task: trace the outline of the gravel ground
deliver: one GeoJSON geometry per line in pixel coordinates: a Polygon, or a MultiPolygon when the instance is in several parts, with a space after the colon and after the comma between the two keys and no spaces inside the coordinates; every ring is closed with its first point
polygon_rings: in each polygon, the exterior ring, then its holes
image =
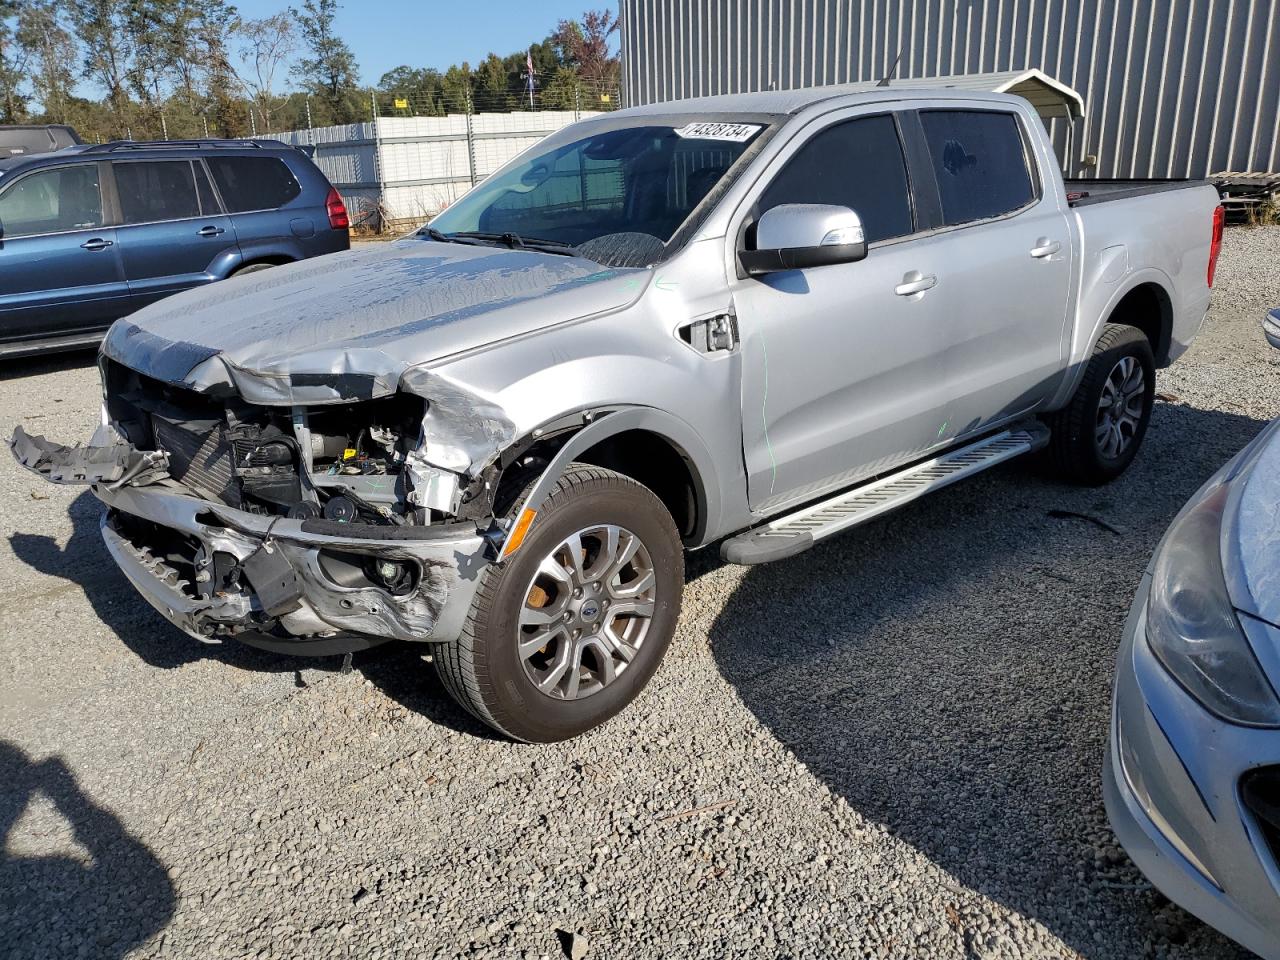
{"type": "MultiPolygon", "coordinates": [[[[1144,452],[1125,478],[1102,490],[1053,485],[1013,463],[785,562],[753,570],[719,565],[711,553],[692,557],[684,614],[672,650],[650,690],[609,726],[568,745],[520,746],[494,739],[452,705],[412,648],[384,648],[358,656],[348,676],[332,661],[291,661],[242,648],[197,646],[153,614],[113,568],[100,542],[92,497],[39,483],[0,457],[0,835],[0,955],[16,957],[589,956],[1239,958],[1241,951],[1152,892],[1116,845],[1106,824],[1099,787],[1114,652],[1133,590],[1161,532],[1195,487],[1280,411],[1280,366],[1258,331],[1264,307],[1280,303],[1280,229],[1229,231],[1212,315],[1195,348],[1159,380],[1162,396],[1144,452]]],[[[90,356],[0,367],[0,433],[20,422],[56,438],[88,437],[99,400],[90,356]]]]}

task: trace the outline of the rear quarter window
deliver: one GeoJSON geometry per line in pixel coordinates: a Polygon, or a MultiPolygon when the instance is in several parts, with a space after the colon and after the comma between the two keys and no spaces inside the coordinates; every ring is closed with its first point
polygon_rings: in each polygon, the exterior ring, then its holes
{"type": "Polygon", "coordinates": [[[1029,167],[1026,146],[1014,114],[994,111],[931,110],[920,112],[920,118],[938,186],[944,221],[949,226],[1006,215],[1028,205],[1035,199],[1036,192],[1029,167]]]}
{"type": "Polygon", "coordinates": [[[302,192],[301,187],[288,166],[280,159],[273,157],[211,157],[206,160],[225,206],[229,213],[276,209],[298,197],[302,192]]]}

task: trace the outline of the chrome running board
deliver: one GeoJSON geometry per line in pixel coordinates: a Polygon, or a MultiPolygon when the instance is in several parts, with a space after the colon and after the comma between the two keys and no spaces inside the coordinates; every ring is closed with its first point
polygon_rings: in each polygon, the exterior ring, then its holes
{"type": "Polygon", "coordinates": [[[827,499],[803,507],[724,541],[720,554],[727,562],[748,565],[778,560],[801,552],[820,540],[881,515],[932,492],[1017,456],[1043,447],[1049,440],[1048,429],[1037,421],[1028,421],[972,443],[946,452],[870,482],[844,490],[827,499]]]}

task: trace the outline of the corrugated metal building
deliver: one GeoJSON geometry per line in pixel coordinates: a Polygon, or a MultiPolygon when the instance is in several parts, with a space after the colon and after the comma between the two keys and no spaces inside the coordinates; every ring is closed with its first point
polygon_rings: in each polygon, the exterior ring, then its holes
{"type": "Polygon", "coordinates": [[[1068,175],[1078,177],[1200,177],[1223,170],[1280,170],[1280,0],[698,0],[620,0],[624,100],[628,105],[714,94],[877,80],[890,73],[898,59],[895,77],[938,77],[1036,68],[1081,93],[1086,104],[1083,119],[1047,121],[1068,175]]]}

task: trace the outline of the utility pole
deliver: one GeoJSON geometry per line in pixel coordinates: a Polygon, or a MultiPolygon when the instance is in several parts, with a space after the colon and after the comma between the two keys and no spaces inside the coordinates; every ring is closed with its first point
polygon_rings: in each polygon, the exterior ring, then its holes
{"type": "Polygon", "coordinates": [[[377,97],[376,90],[371,90],[371,108],[375,150],[374,162],[378,191],[379,230],[385,229],[385,200],[385,187],[383,179],[380,133],[378,120],[377,97]]]}
{"type": "Polygon", "coordinates": [[[475,186],[476,180],[475,145],[473,132],[471,87],[468,80],[465,90],[466,130],[470,186],[475,186]]]}
{"type": "Polygon", "coordinates": [[[308,132],[308,144],[314,144],[314,139],[311,106],[309,94],[305,98],[306,121],[308,132]]]}

